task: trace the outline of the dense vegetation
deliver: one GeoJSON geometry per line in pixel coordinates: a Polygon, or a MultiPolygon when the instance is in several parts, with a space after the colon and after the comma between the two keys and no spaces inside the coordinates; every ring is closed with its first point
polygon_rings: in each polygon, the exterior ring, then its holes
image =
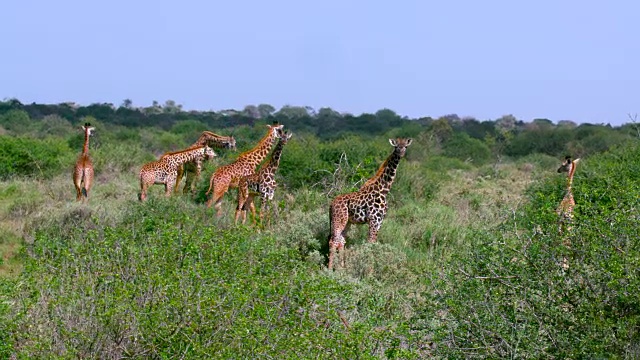
{"type": "Polygon", "coordinates": [[[186,112],[173,102],[136,109],[127,100],[118,108],[106,103],[87,106],[24,104],[12,99],[0,103],[0,357],[46,358],[398,358],[634,358],[640,354],[640,247],[637,236],[640,225],[640,138],[635,122],[619,127],[538,120],[526,124],[510,116],[484,121],[447,116],[441,118],[406,119],[387,109],[357,117],[325,109],[286,107],[277,111],[268,105],[250,106],[241,111],[186,112]],[[238,153],[220,150],[218,159],[206,164],[195,196],[162,197],[160,187],[152,188],[148,203],[137,202],[137,170],[163,152],[188,147],[204,129],[236,136],[239,152],[251,148],[272,121],[280,121],[295,135],[283,151],[272,223],[246,227],[233,225],[234,193],[224,201],[225,216],[217,219],[203,204],[209,176],[216,166],[233,160],[238,153]],[[359,188],[392,150],[386,138],[411,135],[415,140],[401,164],[390,197],[390,209],[376,244],[366,244],[366,227],[354,227],[349,231],[346,267],[327,272],[328,203],[337,194],[359,188]],[[83,142],[78,125],[88,121],[97,128],[90,149],[96,168],[96,183],[88,205],[75,204],[70,170],[83,142]],[[564,194],[565,177],[554,173],[565,153],[582,158],[574,179],[575,219],[571,232],[558,235],[555,209],[564,194]],[[568,269],[559,265],[568,258],[568,269]]]}

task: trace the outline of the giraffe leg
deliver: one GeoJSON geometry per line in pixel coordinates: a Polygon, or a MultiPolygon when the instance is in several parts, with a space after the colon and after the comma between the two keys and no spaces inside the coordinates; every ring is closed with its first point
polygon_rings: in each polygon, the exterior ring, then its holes
{"type": "MultiPolygon", "coordinates": [[[[330,228],[331,233],[329,239],[329,257],[328,268],[329,270],[333,269],[334,256],[340,251],[339,255],[343,255],[343,249],[346,241],[344,235],[349,223],[348,220],[348,211],[345,205],[333,203],[330,208],[330,228]]],[[[344,256],[341,257],[341,264],[344,268],[344,256]]]]}
{"type": "Polygon", "coordinates": [[[229,187],[230,179],[222,178],[216,178],[216,174],[214,173],[211,178],[210,182],[210,186],[207,194],[212,193],[212,197],[207,201],[207,208],[210,208],[214,203],[214,207],[216,210],[216,216],[219,217],[222,215],[221,205],[222,207],[222,197],[227,191],[229,187]]]}
{"type": "MultiPolygon", "coordinates": [[[[186,170],[185,171],[184,164],[179,166],[178,165],[175,185],[172,192],[177,193],[179,190],[179,186],[182,179],[186,170]]],[[[188,183],[189,179],[189,174],[187,173],[186,179],[186,183],[188,183]]],[[[185,190],[182,192],[186,193],[186,191],[187,187],[185,183],[185,190]]]]}
{"type": "Polygon", "coordinates": [[[141,191],[139,197],[139,201],[143,202],[145,201],[147,196],[146,194],[148,185],[142,181],[141,182],[141,191]]]}
{"type": "Polygon", "coordinates": [[[75,168],[74,171],[73,176],[73,180],[74,186],[76,190],[76,201],[80,201],[82,197],[82,184],[81,182],[82,180],[80,172],[78,168],[75,168]]]}
{"type": "Polygon", "coordinates": [[[373,243],[378,241],[378,230],[380,230],[380,224],[376,223],[373,223],[369,222],[369,235],[367,239],[370,243],[373,243]]]}
{"type": "Polygon", "coordinates": [[[328,269],[331,270],[333,269],[333,262],[335,254],[337,250],[337,246],[331,237],[330,235],[329,244],[329,256],[328,269]]]}
{"type": "Polygon", "coordinates": [[[373,217],[369,220],[369,224],[368,241],[370,243],[375,243],[377,240],[377,235],[379,230],[381,226],[382,221],[377,219],[373,217]]]}
{"type": "Polygon", "coordinates": [[[91,189],[94,175],[94,171],[92,167],[85,169],[84,183],[84,187],[83,191],[84,201],[88,202],[89,197],[89,193],[91,189]]]}
{"type": "MultiPolygon", "coordinates": [[[[256,225],[257,223],[257,215],[255,203],[255,195],[250,195],[250,201],[248,201],[249,208],[251,212],[252,219],[253,225],[256,225]]],[[[246,209],[245,207],[245,211],[246,213],[246,209]]]]}
{"type": "Polygon", "coordinates": [[[76,201],[81,201],[82,199],[82,191],[81,186],[77,185],[76,186],[76,193],[77,191],[76,197],[76,201]]]}
{"type": "Polygon", "coordinates": [[[176,180],[175,173],[173,176],[169,176],[166,180],[165,185],[165,197],[170,197],[175,188],[176,184],[176,180]]]}
{"type": "Polygon", "coordinates": [[[200,177],[201,173],[201,169],[202,167],[201,162],[197,162],[195,174],[191,171],[187,171],[187,169],[185,169],[186,173],[186,181],[185,186],[183,190],[183,194],[187,195],[190,191],[192,193],[191,194],[195,195],[195,190],[194,186],[198,181],[200,177]]]}
{"type": "Polygon", "coordinates": [[[246,215],[246,211],[244,209],[246,203],[248,199],[248,190],[247,185],[244,181],[239,184],[238,190],[237,201],[237,206],[235,216],[235,224],[237,224],[239,218],[242,214],[243,218],[242,222],[244,225],[246,215]]]}
{"type": "Polygon", "coordinates": [[[266,217],[267,221],[270,219],[268,211],[270,210],[269,201],[268,197],[263,194],[261,197],[260,211],[259,216],[261,222],[261,224],[266,217]]]}

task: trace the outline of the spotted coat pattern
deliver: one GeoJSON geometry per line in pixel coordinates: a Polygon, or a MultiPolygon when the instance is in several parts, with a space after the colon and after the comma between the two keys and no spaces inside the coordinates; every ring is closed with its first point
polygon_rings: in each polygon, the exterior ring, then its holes
{"type": "Polygon", "coordinates": [[[286,132],[279,129],[278,134],[279,139],[274,149],[268,162],[264,164],[256,173],[241,178],[239,182],[237,199],[238,203],[235,216],[235,223],[241,215],[243,225],[246,220],[247,207],[250,207],[255,223],[256,213],[254,202],[254,197],[259,195],[261,200],[260,218],[261,220],[264,216],[269,204],[273,199],[277,185],[275,175],[278,168],[283,148],[291,137],[291,133],[287,134],[286,132]]]}
{"type": "Polygon", "coordinates": [[[95,128],[90,125],[90,123],[85,123],[85,125],[81,127],[84,133],[84,143],[82,152],[79,156],[75,164],[73,175],[73,182],[77,193],[76,200],[84,202],[88,201],[89,192],[92,186],[94,174],[94,169],[91,157],[89,155],[89,139],[93,134],[95,128]]]}
{"type": "Polygon", "coordinates": [[[272,125],[267,125],[268,129],[267,133],[254,148],[241,154],[234,162],[217,168],[215,172],[211,175],[209,188],[206,195],[212,195],[207,202],[208,208],[215,204],[216,213],[217,217],[222,215],[222,198],[229,188],[237,188],[240,180],[243,176],[250,175],[255,172],[256,167],[266,158],[270,151],[277,136],[278,129],[282,129],[283,125],[275,123],[272,125]]]}
{"type": "Polygon", "coordinates": [[[139,198],[140,201],[145,201],[147,196],[147,191],[149,186],[155,184],[163,184],[165,187],[165,195],[169,198],[174,188],[177,177],[177,168],[188,161],[195,161],[198,167],[203,160],[209,159],[216,156],[215,152],[208,145],[196,147],[191,147],[184,150],[165,154],[158,160],[147,163],[140,170],[139,176],[141,191],[139,198]]]}
{"type": "MultiPolygon", "coordinates": [[[[383,163],[375,175],[366,182],[358,191],[337,196],[330,205],[330,214],[329,259],[328,268],[332,270],[335,253],[343,250],[346,242],[345,235],[350,224],[358,224],[369,223],[368,242],[377,242],[377,235],[387,211],[387,201],[386,197],[396,176],[397,166],[406,153],[406,149],[412,142],[411,138],[388,139],[395,150],[383,163]]],[[[344,256],[342,256],[341,265],[344,266],[344,256]]]]}

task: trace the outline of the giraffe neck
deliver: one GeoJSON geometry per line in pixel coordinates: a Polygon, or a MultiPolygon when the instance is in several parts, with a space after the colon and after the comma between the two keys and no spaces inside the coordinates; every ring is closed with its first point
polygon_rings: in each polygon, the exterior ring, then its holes
{"type": "Polygon", "coordinates": [[[231,141],[230,137],[219,136],[219,135],[206,131],[205,131],[192,146],[192,147],[208,145],[212,147],[219,148],[224,148],[231,141]]]}
{"type": "Polygon", "coordinates": [[[256,166],[266,158],[273,144],[275,137],[274,131],[270,129],[268,134],[264,136],[256,146],[252,149],[244,153],[239,156],[238,161],[250,163],[256,166]]]}
{"type": "Polygon", "coordinates": [[[84,132],[84,142],[82,154],[84,155],[88,154],[89,148],[89,131],[87,128],[84,132]]]}
{"type": "Polygon", "coordinates": [[[401,156],[398,150],[394,150],[394,151],[383,163],[380,167],[375,175],[362,186],[370,185],[376,183],[381,186],[381,192],[385,194],[388,193],[395,178],[397,167],[400,161],[401,156]]]}
{"type": "Polygon", "coordinates": [[[570,192],[571,192],[571,190],[573,179],[575,173],[576,165],[575,160],[573,163],[572,161],[570,172],[569,170],[567,181],[567,191],[570,192]]]}
{"type": "Polygon", "coordinates": [[[167,156],[173,160],[177,163],[180,164],[194,160],[204,156],[204,146],[199,146],[199,147],[186,150],[172,153],[167,156]]]}
{"type": "Polygon", "coordinates": [[[276,145],[272,153],[271,158],[269,162],[265,167],[267,169],[272,172],[276,171],[278,167],[284,145],[284,143],[281,139],[276,145]]]}

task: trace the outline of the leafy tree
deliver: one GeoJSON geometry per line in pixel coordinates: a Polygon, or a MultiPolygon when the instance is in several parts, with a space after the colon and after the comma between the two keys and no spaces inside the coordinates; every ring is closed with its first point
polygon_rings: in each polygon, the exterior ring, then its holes
{"type": "Polygon", "coordinates": [[[260,118],[266,118],[274,113],[276,109],[271,105],[269,104],[259,104],[258,107],[258,111],[260,115],[260,118]]]}
{"type": "Polygon", "coordinates": [[[251,118],[258,119],[262,117],[260,112],[257,106],[253,105],[249,105],[245,106],[242,112],[243,115],[251,118]]]}
{"type": "Polygon", "coordinates": [[[173,114],[177,113],[182,111],[182,106],[181,104],[177,104],[174,100],[166,100],[164,105],[162,108],[163,112],[173,114]]]}
{"type": "Polygon", "coordinates": [[[440,118],[432,122],[430,127],[430,131],[436,136],[436,140],[441,144],[449,139],[453,135],[453,130],[449,122],[446,118],[440,118]]]}
{"type": "Polygon", "coordinates": [[[23,110],[10,110],[0,117],[0,125],[7,130],[14,134],[22,134],[26,133],[29,128],[31,122],[29,116],[27,112],[23,110]]]}
{"type": "Polygon", "coordinates": [[[131,109],[132,107],[132,100],[127,98],[128,99],[123,100],[121,107],[123,107],[127,109],[131,109]]]}
{"type": "Polygon", "coordinates": [[[277,115],[292,119],[295,118],[300,118],[309,116],[308,110],[304,107],[298,106],[284,105],[277,113],[277,115]]]}

